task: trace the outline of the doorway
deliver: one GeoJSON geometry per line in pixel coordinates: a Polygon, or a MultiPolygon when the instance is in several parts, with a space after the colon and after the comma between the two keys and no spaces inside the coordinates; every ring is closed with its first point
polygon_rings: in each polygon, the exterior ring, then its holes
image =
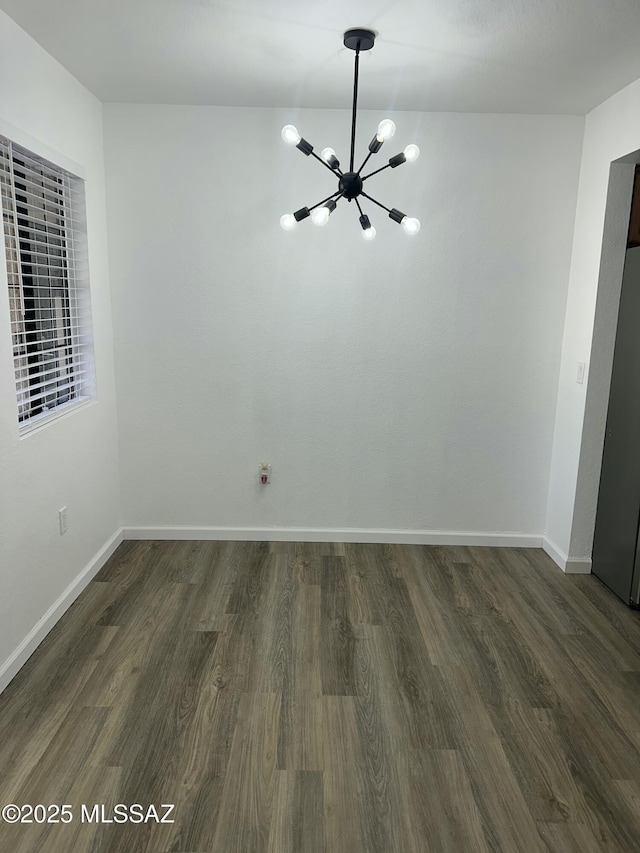
{"type": "Polygon", "coordinates": [[[640,522],[640,167],[636,166],[628,234],[619,304],[596,515],[592,556],[592,572],[627,604],[637,604],[640,581],[640,561],[638,557],[638,534],[640,522]]]}

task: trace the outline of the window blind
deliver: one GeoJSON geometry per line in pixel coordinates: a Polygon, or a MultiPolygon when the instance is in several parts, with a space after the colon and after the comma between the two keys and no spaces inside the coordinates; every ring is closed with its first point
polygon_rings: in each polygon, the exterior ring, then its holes
{"type": "Polygon", "coordinates": [[[84,195],[84,184],[82,180],[10,141],[0,135],[0,197],[2,210],[18,415],[20,431],[24,432],[94,396],[94,380],[84,195]]]}

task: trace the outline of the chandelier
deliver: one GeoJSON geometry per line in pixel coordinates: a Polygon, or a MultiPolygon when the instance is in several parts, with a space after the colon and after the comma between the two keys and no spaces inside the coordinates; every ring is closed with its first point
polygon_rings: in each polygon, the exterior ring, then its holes
{"type": "Polygon", "coordinates": [[[292,230],[297,223],[309,217],[318,226],[325,226],[340,200],[355,201],[359,214],[359,219],[364,239],[371,240],[375,237],[376,231],[367,215],[363,212],[359,199],[365,199],[386,211],[391,219],[400,224],[409,235],[417,234],[421,226],[419,220],[408,216],[395,208],[388,208],[364,191],[364,184],[371,177],[389,168],[393,169],[408,161],[413,163],[418,157],[420,152],[417,145],[411,143],[400,153],[390,158],[387,164],[365,175],[361,174],[370,157],[381,149],[383,143],[395,135],[396,125],[391,119],[384,119],[379,123],[377,132],[369,144],[367,155],[358,170],[354,171],[356,124],[359,66],[359,56],[361,51],[369,50],[374,46],[375,34],[372,30],[358,28],[345,31],[343,41],[345,46],[355,52],[351,139],[349,169],[344,173],[333,148],[324,148],[319,156],[315,153],[312,145],[300,135],[294,125],[286,125],[282,130],[281,134],[284,141],[295,146],[307,156],[312,156],[338,177],[338,189],[329,196],[311,207],[303,207],[293,213],[284,214],[279,221],[284,230],[292,230]]]}

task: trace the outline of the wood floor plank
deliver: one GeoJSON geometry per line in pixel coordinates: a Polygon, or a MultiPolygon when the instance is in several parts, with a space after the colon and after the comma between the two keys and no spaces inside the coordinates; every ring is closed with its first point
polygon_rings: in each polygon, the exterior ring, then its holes
{"type": "Polygon", "coordinates": [[[305,771],[317,771],[323,769],[322,744],[322,683],[320,663],[321,588],[314,585],[298,585],[292,605],[292,668],[290,680],[283,695],[278,748],[278,768],[305,771]]]}
{"type": "Polygon", "coordinates": [[[599,729],[594,724],[595,720],[588,715],[575,715],[564,709],[551,711],[554,739],[568,766],[588,808],[587,822],[594,837],[603,840],[614,849],[633,850],[640,830],[637,813],[632,813],[625,805],[614,788],[615,776],[620,775],[620,768],[624,768],[621,772],[628,773],[628,768],[633,771],[632,762],[636,756],[625,754],[615,742],[613,734],[606,728],[599,729]],[[611,752],[612,747],[618,751],[611,752]]]}
{"type": "Polygon", "coordinates": [[[639,849],[640,824],[640,615],[628,609],[594,578],[565,576],[540,550],[337,543],[140,541],[123,543],[39,647],[0,698],[0,802],[105,803],[175,804],[175,824],[0,825],[0,850],[15,853],[333,853],[578,853],[625,853],[639,849]]]}
{"type": "Polygon", "coordinates": [[[465,646],[455,640],[455,622],[451,625],[451,616],[441,605],[439,598],[433,595],[427,581],[428,572],[441,570],[436,562],[430,562],[429,552],[422,554],[415,549],[405,548],[402,554],[402,571],[406,581],[409,598],[429,660],[433,666],[464,665],[465,646]]]}
{"type": "Polygon", "coordinates": [[[588,809],[578,785],[563,755],[562,746],[557,739],[553,716],[555,712],[549,709],[531,708],[517,701],[506,703],[498,709],[490,708],[488,712],[511,770],[526,801],[528,809],[536,821],[549,822],[584,822],[589,820],[588,809]]]}
{"type": "Polygon", "coordinates": [[[277,788],[273,811],[268,848],[269,853],[298,853],[303,850],[307,853],[324,853],[324,826],[323,773],[315,771],[278,771],[277,788]]]}
{"type": "Polygon", "coordinates": [[[327,695],[322,697],[323,787],[324,821],[326,851],[335,851],[339,853],[366,853],[362,831],[362,825],[366,817],[361,811],[363,799],[358,764],[360,757],[360,748],[355,697],[327,695]]]}
{"type": "Polygon", "coordinates": [[[289,543],[293,544],[294,552],[296,556],[310,557],[314,559],[320,558],[326,556],[337,556],[344,557],[346,545],[340,542],[316,542],[312,543],[306,542],[289,543]]]}
{"type": "Polygon", "coordinates": [[[484,836],[490,849],[507,850],[525,850],[534,853],[542,853],[546,848],[537,830],[535,822],[513,772],[488,710],[476,686],[476,680],[467,668],[456,670],[450,668],[443,674],[455,704],[465,710],[460,736],[459,750],[477,808],[481,818],[484,836]]]}
{"type": "Polygon", "coordinates": [[[268,850],[271,825],[276,792],[279,783],[277,766],[277,739],[280,709],[280,694],[253,694],[242,695],[223,789],[217,828],[213,848],[231,853],[258,852],[268,850]]]}
{"type": "MultiPolygon", "coordinates": [[[[491,559],[504,567],[517,565],[522,578],[520,589],[526,588],[526,602],[531,609],[537,611],[540,618],[553,634],[565,633],[570,635],[585,634],[598,637],[600,642],[616,661],[618,669],[639,669],[640,645],[640,625],[634,623],[638,620],[617,619],[621,609],[628,611],[618,599],[592,576],[569,575],[564,583],[559,583],[555,566],[547,555],[525,550],[515,550],[503,555],[500,550],[491,559]],[[594,580],[598,595],[592,596],[588,592],[594,590],[594,580]],[[560,624],[566,625],[565,630],[558,631],[560,624]],[[590,582],[586,586],[581,583],[585,579],[590,582]]],[[[498,573],[499,580],[505,580],[510,574],[503,570],[498,573]]]]}
{"type": "MultiPolygon", "coordinates": [[[[64,853],[76,851],[80,853],[92,849],[106,849],[110,824],[100,826],[77,819],[82,813],[82,805],[91,807],[95,804],[104,804],[109,814],[117,802],[121,779],[121,768],[116,767],[92,766],[87,764],[78,774],[66,798],[66,802],[71,805],[76,819],[65,827],[60,827],[60,831],[55,835],[49,834],[43,840],[39,853],[64,853]]],[[[29,847],[24,852],[28,853],[29,847]]]]}
{"type": "Polygon", "coordinates": [[[362,564],[346,561],[348,592],[347,598],[349,619],[354,626],[362,624],[380,624],[381,618],[373,605],[372,597],[368,588],[371,582],[371,573],[367,574],[366,568],[362,564]]]}
{"type": "MultiPolygon", "coordinates": [[[[594,580],[591,576],[573,576],[572,581],[573,590],[579,597],[585,621],[584,632],[600,634],[605,642],[615,644],[615,651],[620,661],[624,661],[628,653],[631,657],[630,665],[621,668],[637,669],[636,656],[640,654],[640,619],[629,620],[626,615],[628,610],[615,595],[600,584],[586,583],[584,581],[594,580]]],[[[569,590],[563,590],[564,594],[569,594],[569,590]]]]}
{"type": "Polygon", "coordinates": [[[211,546],[202,553],[194,570],[194,575],[200,579],[197,601],[194,607],[192,627],[196,630],[211,631],[221,631],[227,620],[227,604],[236,578],[232,567],[235,561],[236,542],[212,542],[207,544],[211,546]]]}
{"type": "MultiPolygon", "coordinates": [[[[176,759],[175,817],[176,825],[171,834],[170,850],[213,850],[214,840],[241,695],[217,685],[212,678],[203,687],[191,722],[186,731],[182,748],[176,759]]],[[[157,835],[161,837],[165,834],[160,831],[157,835]]]]}
{"type": "Polygon", "coordinates": [[[440,851],[444,853],[457,853],[462,850],[483,853],[490,850],[483,832],[482,821],[461,755],[457,750],[436,750],[421,750],[407,755],[403,772],[406,777],[408,793],[407,811],[411,818],[412,835],[413,839],[412,849],[440,851]]]}
{"type": "Polygon", "coordinates": [[[397,792],[396,765],[392,759],[391,740],[387,729],[384,709],[379,700],[378,673],[376,669],[376,658],[372,651],[372,644],[361,638],[355,643],[355,676],[356,696],[354,700],[355,717],[358,734],[357,755],[357,766],[359,773],[361,835],[366,849],[375,852],[406,847],[402,833],[398,831],[399,819],[394,796],[397,792]]]}
{"type": "MultiPolygon", "coordinates": [[[[554,633],[544,621],[538,621],[536,612],[521,600],[507,573],[497,573],[497,577],[502,588],[502,598],[509,619],[517,623],[519,632],[525,639],[526,648],[536,648],[540,667],[547,675],[546,686],[551,685],[555,697],[550,704],[559,711],[561,719],[569,709],[576,723],[576,732],[582,733],[585,742],[583,747],[594,757],[599,756],[605,767],[604,774],[610,778],[637,778],[640,768],[635,758],[633,726],[622,729],[610,710],[611,703],[616,703],[616,695],[625,693],[623,683],[619,681],[611,696],[604,701],[599,694],[602,687],[593,681],[593,672],[589,677],[584,669],[590,667],[590,655],[572,655],[570,649],[580,642],[580,635],[567,634],[563,631],[554,633]]],[[[624,715],[622,707],[626,707],[629,721],[637,717],[634,702],[628,702],[617,710],[624,715]]],[[[603,642],[599,632],[589,635],[596,647],[603,642]]],[[[568,601],[567,606],[578,610],[583,602],[568,601]]],[[[627,611],[631,621],[635,618],[631,611],[627,611]]],[[[609,592],[602,587],[602,593],[608,596],[609,592]]],[[[615,658],[609,658],[613,667],[615,658]]]]}
{"type": "Polygon", "coordinates": [[[139,682],[144,681],[148,688],[146,692],[152,692],[162,671],[162,650],[174,647],[170,629],[177,631],[187,619],[187,605],[193,600],[194,590],[186,585],[179,584],[161,583],[154,579],[152,584],[155,595],[145,595],[140,608],[127,626],[120,628],[78,697],[82,704],[100,707],[110,707],[117,702],[121,708],[126,707],[128,701],[140,693],[139,682]]]}
{"type": "MultiPolygon", "coordinates": [[[[71,710],[58,732],[21,786],[12,791],[9,802],[20,804],[32,804],[67,803],[76,778],[76,774],[87,762],[97,738],[109,713],[109,709],[81,708],[71,710]]],[[[33,823],[27,826],[0,824],[0,850],[17,851],[24,853],[39,849],[48,841],[49,825],[33,823]]],[[[66,825],[61,827],[61,836],[69,835],[66,825]]]]}
{"type": "Polygon", "coordinates": [[[118,629],[94,626],[92,620],[105,599],[104,584],[92,584],[72,607],[49,635],[46,642],[29,661],[0,697],[0,798],[12,800],[8,794],[18,788],[31,770],[40,762],[45,751],[57,735],[68,715],[79,702],[80,697],[117,635],[118,629]],[[27,686],[37,682],[38,688],[35,692],[27,686]]]}
{"type": "Polygon", "coordinates": [[[344,557],[324,557],[323,562],[323,570],[321,582],[321,664],[322,687],[324,695],[354,695],[354,648],[355,638],[352,624],[349,617],[348,596],[348,587],[344,557]]]}
{"type": "Polygon", "coordinates": [[[636,748],[640,748],[640,705],[629,703],[626,686],[629,682],[628,670],[621,670],[617,668],[619,661],[613,658],[598,638],[583,634],[578,636],[563,638],[563,644],[569,657],[579,671],[606,713],[610,715],[621,735],[631,741],[636,748]]]}
{"type": "Polygon", "coordinates": [[[249,543],[236,543],[229,560],[228,571],[233,583],[226,610],[227,613],[255,613],[261,596],[266,579],[266,566],[268,562],[269,548],[267,543],[253,542],[249,543]]]}
{"type": "MultiPolygon", "coordinates": [[[[133,621],[138,621],[145,602],[151,604],[157,596],[160,586],[167,587],[170,583],[168,578],[174,559],[175,550],[182,543],[176,542],[165,542],[163,547],[159,547],[159,543],[149,543],[141,542],[139,551],[128,553],[127,558],[123,565],[118,566],[114,579],[110,581],[110,591],[109,602],[97,619],[96,624],[108,626],[126,626],[133,621]]],[[[111,573],[106,571],[103,577],[110,577],[111,573]]],[[[101,572],[97,577],[102,580],[101,572]]]]}
{"type": "Polygon", "coordinates": [[[566,823],[546,823],[540,822],[538,826],[540,834],[545,842],[550,853],[582,853],[586,850],[596,853],[628,853],[625,849],[602,838],[595,839],[592,830],[584,824],[566,823]]]}
{"type": "Polygon", "coordinates": [[[100,658],[115,632],[96,625],[96,610],[101,608],[108,599],[110,592],[108,585],[93,581],[83,592],[48,635],[45,643],[38,648],[38,654],[32,655],[3,693],[1,699],[4,714],[0,715],[0,738],[5,744],[11,733],[16,736],[18,723],[28,727],[32,719],[41,713],[43,704],[50,708],[73,698],[77,690],[81,689],[93,668],[93,662],[100,658]],[[39,689],[35,695],[29,690],[27,684],[37,682],[39,689]],[[10,730],[5,725],[9,720],[10,730]]]}
{"type": "Polygon", "coordinates": [[[271,555],[267,564],[272,598],[267,604],[268,617],[265,621],[263,636],[264,655],[256,691],[265,693],[278,692],[287,694],[291,691],[292,659],[292,611],[294,599],[293,565],[285,555],[271,555]]]}
{"type": "Polygon", "coordinates": [[[389,698],[387,669],[384,665],[385,645],[382,635],[384,627],[377,625],[368,625],[356,642],[356,696],[354,700],[355,720],[358,736],[356,766],[358,770],[360,832],[365,851],[403,850],[409,853],[422,853],[422,841],[413,830],[415,817],[408,803],[409,795],[403,770],[403,757],[410,749],[397,707],[389,698]]]}
{"type": "Polygon", "coordinates": [[[370,634],[384,647],[379,650],[378,660],[392,699],[396,706],[397,729],[405,734],[406,748],[416,749],[435,748],[456,748],[458,741],[455,709],[447,696],[440,669],[430,663],[404,578],[390,578],[387,582],[384,610],[385,619],[381,631],[370,634]]]}

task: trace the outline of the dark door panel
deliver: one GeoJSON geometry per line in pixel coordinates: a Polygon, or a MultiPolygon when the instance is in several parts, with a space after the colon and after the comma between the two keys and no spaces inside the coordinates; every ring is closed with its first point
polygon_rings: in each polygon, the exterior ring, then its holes
{"type": "Polygon", "coordinates": [[[627,250],[622,286],[612,374],[592,558],[592,571],[624,601],[629,604],[636,551],[640,513],[640,247],[627,250]]]}

